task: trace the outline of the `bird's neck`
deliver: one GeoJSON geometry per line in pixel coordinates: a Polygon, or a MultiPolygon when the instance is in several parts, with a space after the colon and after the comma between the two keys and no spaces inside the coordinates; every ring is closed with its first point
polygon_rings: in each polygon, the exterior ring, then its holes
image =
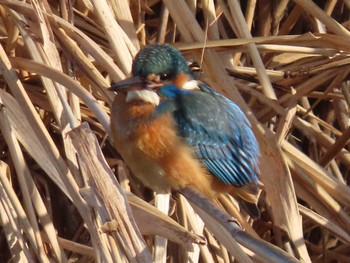
{"type": "Polygon", "coordinates": [[[156,105],[155,105],[151,103],[145,103],[145,101],[139,100],[134,100],[134,101],[123,103],[119,105],[120,109],[121,115],[125,116],[129,116],[126,118],[131,122],[137,122],[135,123],[144,122],[148,122],[154,111],[155,111],[156,105]]]}
{"type": "Polygon", "coordinates": [[[189,90],[199,89],[198,88],[198,82],[194,79],[193,79],[191,75],[187,74],[188,73],[180,72],[173,81],[172,84],[182,89],[189,90]]]}
{"type": "Polygon", "coordinates": [[[132,137],[136,136],[141,127],[146,127],[152,118],[152,115],[155,110],[156,106],[150,103],[146,103],[143,101],[136,101],[126,102],[125,94],[117,94],[112,107],[111,122],[115,124],[112,127],[112,135],[114,135],[113,141],[118,140],[123,140],[132,137]]]}

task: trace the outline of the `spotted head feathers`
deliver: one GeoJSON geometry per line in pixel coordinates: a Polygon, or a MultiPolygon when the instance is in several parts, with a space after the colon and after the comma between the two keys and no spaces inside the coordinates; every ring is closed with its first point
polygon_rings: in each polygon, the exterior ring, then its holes
{"type": "Polygon", "coordinates": [[[179,50],[166,44],[157,44],[159,43],[147,46],[140,51],[135,58],[132,68],[132,72],[133,76],[139,76],[145,79],[151,74],[160,75],[161,78],[165,78],[170,79],[175,78],[178,74],[183,73],[192,76],[192,72],[188,66],[186,61],[183,56],[179,50]]]}

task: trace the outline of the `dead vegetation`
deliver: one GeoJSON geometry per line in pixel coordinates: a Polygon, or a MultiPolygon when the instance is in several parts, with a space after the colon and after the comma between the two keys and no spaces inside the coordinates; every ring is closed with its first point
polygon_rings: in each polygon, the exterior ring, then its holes
{"type": "Polygon", "coordinates": [[[350,262],[350,207],[349,171],[350,39],[349,0],[314,1],[310,0],[253,1],[221,0],[162,0],[95,0],[57,1],[35,0],[28,1],[0,0],[0,71],[1,75],[0,104],[0,260],[5,262],[147,262],[153,260],[160,262],[282,262],[280,248],[303,262],[350,262]],[[167,42],[180,49],[189,60],[197,62],[200,69],[198,76],[237,103],[247,114],[261,147],[261,179],[264,189],[259,205],[263,216],[255,222],[237,211],[234,200],[228,196],[220,197],[221,206],[241,223],[246,232],[233,228],[235,239],[212,216],[181,196],[169,201],[169,196],[155,195],[132,178],[108,139],[110,106],[114,95],[107,91],[111,81],[121,80],[130,73],[132,59],[140,47],[153,42],[167,42]],[[152,205],[169,211],[169,216],[163,214],[152,205]]]}

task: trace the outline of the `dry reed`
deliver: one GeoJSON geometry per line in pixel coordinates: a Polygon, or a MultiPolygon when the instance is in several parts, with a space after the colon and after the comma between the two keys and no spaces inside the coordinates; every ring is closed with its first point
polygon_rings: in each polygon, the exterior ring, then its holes
{"type": "Polygon", "coordinates": [[[30,0],[26,1],[0,0],[0,68],[2,87],[0,91],[0,144],[1,148],[0,173],[0,262],[285,262],[350,262],[350,196],[349,179],[350,157],[349,151],[350,61],[350,1],[323,1],[301,0],[290,1],[184,0],[87,0],[65,1],[30,0]],[[173,198],[168,195],[156,195],[133,178],[109,140],[109,117],[113,94],[107,90],[111,82],[121,80],[130,74],[132,59],[140,47],[155,42],[167,42],[180,49],[189,61],[197,61],[201,70],[197,76],[237,103],[247,115],[261,147],[260,177],[264,190],[259,202],[262,217],[254,221],[238,210],[236,201],[225,194],[218,199],[220,210],[189,189],[182,189],[182,195],[173,198]]]}

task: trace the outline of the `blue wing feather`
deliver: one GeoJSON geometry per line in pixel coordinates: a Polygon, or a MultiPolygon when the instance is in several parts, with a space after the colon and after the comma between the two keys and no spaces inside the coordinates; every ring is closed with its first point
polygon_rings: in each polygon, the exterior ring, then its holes
{"type": "Polygon", "coordinates": [[[257,183],[259,149],[258,144],[250,128],[248,120],[238,106],[206,85],[200,83],[198,91],[191,91],[181,90],[172,85],[168,84],[161,87],[160,94],[167,99],[159,105],[156,111],[156,115],[165,112],[172,112],[173,116],[178,128],[179,135],[193,148],[196,155],[213,175],[214,175],[227,185],[243,186],[249,183],[257,183]]]}

